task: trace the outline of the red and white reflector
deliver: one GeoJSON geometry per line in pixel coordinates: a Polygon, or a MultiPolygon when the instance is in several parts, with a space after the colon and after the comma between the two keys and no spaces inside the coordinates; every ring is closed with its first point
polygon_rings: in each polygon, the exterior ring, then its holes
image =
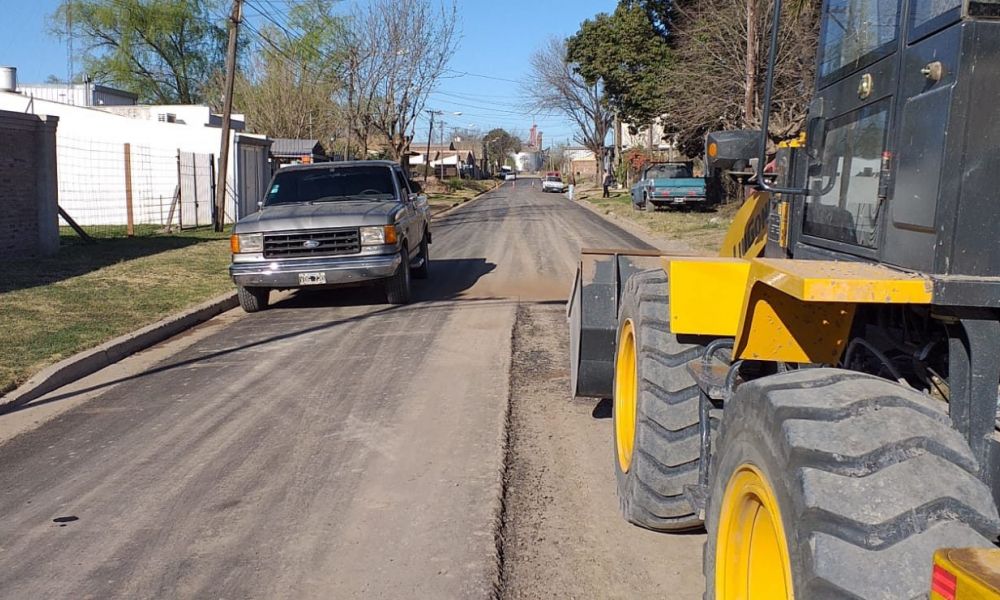
{"type": "Polygon", "coordinates": [[[934,565],[932,573],[931,592],[938,595],[943,600],[955,600],[956,596],[957,582],[957,577],[938,565],[934,565]]]}

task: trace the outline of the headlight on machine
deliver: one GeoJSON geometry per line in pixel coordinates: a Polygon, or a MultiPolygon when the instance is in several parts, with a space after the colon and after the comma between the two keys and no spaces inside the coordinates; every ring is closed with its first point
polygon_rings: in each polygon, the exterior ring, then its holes
{"type": "Polygon", "coordinates": [[[231,250],[233,254],[246,253],[259,253],[263,251],[263,234],[259,233],[251,234],[235,234],[231,236],[231,250]]]}
{"type": "Polygon", "coordinates": [[[361,243],[363,246],[386,245],[392,245],[397,243],[398,239],[396,229],[394,225],[384,225],[386,226],[365,227],[360,228],[360,233],[361,243]]]}

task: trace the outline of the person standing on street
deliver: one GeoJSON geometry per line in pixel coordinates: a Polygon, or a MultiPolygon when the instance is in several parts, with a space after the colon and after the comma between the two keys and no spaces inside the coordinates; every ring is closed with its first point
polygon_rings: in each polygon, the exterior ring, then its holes
{"type": "Polygon", "coordinates": [[[602,198],[609,198],[609,189],[612,182],[612,177],[610,173],[606,172],[603,178],[603,193],[602,198]]]}

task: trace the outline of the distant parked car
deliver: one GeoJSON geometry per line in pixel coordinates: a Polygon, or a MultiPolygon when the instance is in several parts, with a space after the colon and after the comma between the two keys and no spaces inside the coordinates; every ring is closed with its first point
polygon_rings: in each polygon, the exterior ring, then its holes
{"type": "Polygon", "coordinates": [[[275,174],[259,211],[237,222],[231,239],[232,253],[231,276],[237,287],[240,304],[246,312],[255,312],[267,307],[271,290],[337,286],[345,284],[372,283],[383,286],[388,303],[401,304],[410,302],[412,278],[426,278],[429,274],[430,215],[427,201],[418,183],[409,181],[398,163],[387,161],[351,161],[286,167],[275,174]]]}
{"type": "Polygon", "coordinates": [[[563,193],[565,190],[565,185],[559,175],[547,174],[542,181],[542,192],[548,192],[563,193]]]}
{"type": "Polygon", "coordinates": [[[517,177],[517,173],[512,171],[506,174],[505,179],[507,181],[516,181],[517,177]]]}
{"type": "Polygon", "coordinates": [[[649,164],[643,171],[641,179],[631,189],[633,207],[637,209],[654,210],[658,207],[669,206],[703,206],[707,204],[706,182],[704,178],[693,177],[691,163],[679,162],[649,164]]]}

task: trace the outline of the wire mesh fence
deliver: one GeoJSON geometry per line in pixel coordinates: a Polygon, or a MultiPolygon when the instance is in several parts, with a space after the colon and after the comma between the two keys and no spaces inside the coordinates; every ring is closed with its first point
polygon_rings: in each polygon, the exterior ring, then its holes
{"type": "MultiPolygon", "coordinates": [[[[207,174],[203,165],[196,175],[193,169],[212,161],[211,155],[194,155],[202,158],[200,163],[195,161],[189,171],[183,169],[178,150],[140,145],[114,143],[59,136],[57,144],[58,191],[61,210],[60,225],[64,233],[73,234],[72,224],[77,225],[88,235],[94,238],[152,235],[182,225],[180,201],[182,182],[200,176],[207,182],[214,173],[207,174]]],[[[202,197],[210,208],[211,186],[208,191],[200,189],[202,197]]],[[[209,211],[207,219],[203,217],[196,225],[211,225],[211,215],[209,211]]]]}

